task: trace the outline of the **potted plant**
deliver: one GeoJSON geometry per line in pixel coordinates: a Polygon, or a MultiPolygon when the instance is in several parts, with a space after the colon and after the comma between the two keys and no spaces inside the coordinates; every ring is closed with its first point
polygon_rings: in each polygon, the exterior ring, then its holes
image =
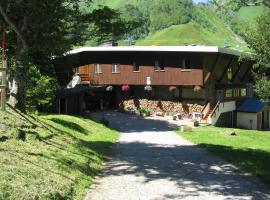
{"type": "Polygon", "coordinates": [[[121,89],[122,89],[123,92],[126,92],[130,90],[130,86],[128,85],[123,85],[121,89]]]}
{"type": "Polygon", "coordinates": [[[151,111],[147,108],[141,108],[139,111],[141,116],[146,117],[150,116],[151,115],[151,111]]]}

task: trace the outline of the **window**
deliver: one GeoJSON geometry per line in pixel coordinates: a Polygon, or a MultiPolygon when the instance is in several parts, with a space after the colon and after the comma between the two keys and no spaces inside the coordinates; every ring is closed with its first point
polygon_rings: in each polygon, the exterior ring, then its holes
{"type": "Polygon", "coordinates": [[[133,62],[133,71],[135,72],[139,72],[140,70],[140,66],[137,64],[139,63],[133,62]]]}
{"type": "Polygon", "coordinates": [[[228,89],[227,91],[226,89],[225,96],[227,98],[232,98],[233,96],[233,90],[232,89],[228,89]]]}
{"type": "Polygon", "coordinates": [[[95,73],[98,74],[102,73],[102,71],[101,64],[95,64],[95,73]]]}
{"type": "Polygon", "coordinates": [[[161,62],[156,60],[154,63],[154,67],[155,71],[159,71],[159,70],[163,71],[164,69],[164,64],[161,62]]]}
{"type": "Polygon", "coordinates": [[[241,89],[241,97],[246,97],[247,95],[247,89],[241,89]]]}
{"type": "Polygon", "coordinates": [[[120,64],[112,64],[112,73],[120,73],[120,64]]]}
{"type": "Polygon", "coordinates": [[[189,59],[183,59],[182,62],[182,67],[180,68],[185,69],[190,69],[191,67],[191,63],[189,59]]]}
{"type": "Polygon", "coordinates": [[[233,96],[236,97],[240,97],[240,89],[234,89],[233,92],[233,96]]]}

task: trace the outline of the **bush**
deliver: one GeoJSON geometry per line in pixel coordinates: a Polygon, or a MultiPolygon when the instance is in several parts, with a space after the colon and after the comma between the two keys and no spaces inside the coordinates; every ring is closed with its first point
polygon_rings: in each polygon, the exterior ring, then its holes
{"type": "Polygon", "coordinates": [[[147,108],[141,108],[139,111],[141,115],[150,116],[151,115],[151,111],[147,108]]]}
{"type": "Polygon", "coordinates": [[[56,88],[55,78],[46,75],[46,76],[41,74],[41,73],[36,66],[31,66],[27,75],[26,92],[26,106],[29,111],[34,111],[39,110],[44,112],[48,112],[52,106],[54,98],[54,95],[56,88]]]}

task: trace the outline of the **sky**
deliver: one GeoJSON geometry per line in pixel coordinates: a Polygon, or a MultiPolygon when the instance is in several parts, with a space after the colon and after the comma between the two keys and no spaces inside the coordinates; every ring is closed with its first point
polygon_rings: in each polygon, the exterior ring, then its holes
{"type": "Polygon", "coordinates": [[[207,3],[209,1],[207,0],[193,0],[193,2],[198,3],[198,2],[202,2],[207,3]]]}

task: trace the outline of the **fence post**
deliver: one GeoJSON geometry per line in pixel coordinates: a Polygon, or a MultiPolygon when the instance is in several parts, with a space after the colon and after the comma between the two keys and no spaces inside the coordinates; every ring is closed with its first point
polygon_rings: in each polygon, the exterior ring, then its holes
{"type": "Polygon", "coordinates": [[[1,95],[0,99],[1,97],[1,105],[0,105],[2,110],[5,110],[6,100],[6,73],[7,69],[6,66],[6,62],[5,62],[1,64],[3,65],[1,66],[0,67],[0,83],[1,95]]]}

